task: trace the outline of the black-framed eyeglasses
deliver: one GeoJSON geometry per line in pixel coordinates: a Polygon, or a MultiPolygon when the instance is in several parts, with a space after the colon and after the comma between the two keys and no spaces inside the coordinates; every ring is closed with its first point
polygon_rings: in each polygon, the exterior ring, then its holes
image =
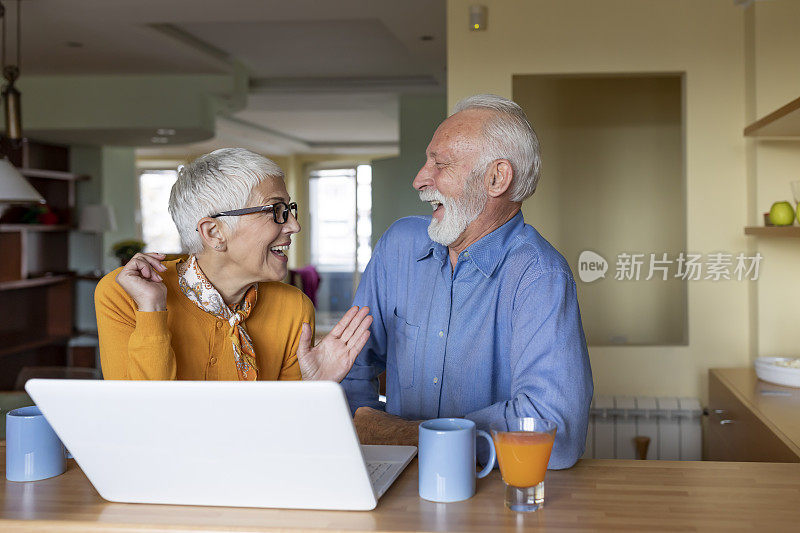
{"type": "Polygon", "coordinates": [[[290,212],[296,220],[297,216],[298,207],[296,202],[288,203],[282,202],[279,202],[269,205],[241,209],[221,212],[210,216],[216,218],[222,216],[238,216],[255,213],[272,211],[274,222],[280,224],[284,224],[288,221],[288,217],[290,212]]]}

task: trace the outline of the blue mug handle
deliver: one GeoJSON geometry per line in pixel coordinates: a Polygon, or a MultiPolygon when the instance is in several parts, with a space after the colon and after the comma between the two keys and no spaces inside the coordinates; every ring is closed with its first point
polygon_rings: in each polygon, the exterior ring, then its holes
{"type": "Polygon", "coordinates": [[[492,438],[488,433],[482,430],[476,430],[477,437],[482,437],[486,439],[488,443],[490,455],[489,460],[483,470],[477,474],[477,478],[484,478],[491,472],[494,467],[495,462],[496,458],[496,454],[492,438]]]}

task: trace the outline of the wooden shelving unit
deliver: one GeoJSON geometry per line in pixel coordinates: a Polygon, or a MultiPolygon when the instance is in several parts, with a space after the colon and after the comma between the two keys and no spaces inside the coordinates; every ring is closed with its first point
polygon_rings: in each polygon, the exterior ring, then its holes
{"type": "Polygon", "coordinates": [[[0,322],[0,391],[13,389],[18,374],[22,368],[34,366],[66,366],[68,362],[68,342],[74,333],[73,315],[75,274],[69,271],[69,245],[70,233],[75,227],[76,183],[89,177],[69,172],[69,147],[25,141],[20,145],[5,146],[6,155],[28,181],[42,196],[59,221],[57,225],[29,224],[20,223],[17,213],[7,211],[0,227],[0,322]]]}
{"type": "Polygon", "coordinates": [[[58,171],[42,169],[28,168],[20,168],[20,173],[24,176],[30,178],[41,178],[53,180],[76,181],[88,180],[90,177],[86,175],[81,175],[63,171],[58,171]]]}
{"type": "Polygon", "coordinates": [[[21,352],[30,351],[55,345],[62,345],[67,343],[72,335],[61,335],[59,336],[48,336],[36,338],[21,339],[14,341],[8,346],[0,346],[0,357],[7,355],[12,355],[21,352]]]}
{"type": "MultiPolygon", "coordinates": [[[[800,98],[797,98],[744,128],[744,136],[767,139],[800,139],[800,98]]],[[[749,226],[745,228],[745,235],[769,238],[800,238],[800,226],[749,226]]]]}
{"type": "Polygon", "coordinates": [[[744,135],[751,137],[768,137],[779,138],[796,137],[800,138],[800,97],[787,104],[747,126],[744,130],[744,135]]]}
{"type": "Polygon", "coordinates": [[[66,274],[60,274],[62,275],[42,276],[20,280],[0,282],[0,291],[20,289],[44,286],[55,284],[69,279],[74,276],[66,274]]]}
{"type": "Polygon", "coordinates": [[[64,224],[56,225],[28,224],[0,224],[0,232],[30,231],[31,232],[56,232],[71,231],[72,227],[64,224]]]}
{"type": "Polygon", "coordinates": [[[800,226],[749,226],[745,228],[745,234],[748,235],[760,237],[783,237],[800,238],[800,226]]]}

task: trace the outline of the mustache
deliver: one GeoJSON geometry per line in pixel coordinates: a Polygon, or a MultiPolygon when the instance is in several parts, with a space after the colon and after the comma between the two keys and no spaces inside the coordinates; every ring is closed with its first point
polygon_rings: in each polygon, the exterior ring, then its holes
{"type": "Polygon", "coordinates": [[[425,190],[419,191],[419,197],[421,201],[425,202],[436,201],[441,203],[445,205],[448,199],[442,193],[437,190],[429,189],[425,190]]]}

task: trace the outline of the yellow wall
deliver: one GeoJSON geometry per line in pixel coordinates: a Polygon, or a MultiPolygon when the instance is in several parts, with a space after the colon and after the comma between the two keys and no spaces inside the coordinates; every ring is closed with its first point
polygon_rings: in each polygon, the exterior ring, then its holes
{"type": "MultiPolygon", "coordinates": [[[[748,97],[750,101],[748,122],[768,114],[800,96],[800,68],[796,65],[800,46],[800,3],[795,0],[774,0],[769,2],[757,2],[749,8],[747,14],[750,32],[747,44],[748,58],[748,97]]],[[[753,247],[764,256],[763,274],[753,292],[754,330],[756,336],[754,356],[789,356],[800,357],[800,278],[800,242],[796,239],[753,239],[753,247]]],[[[800,179],[800,140],[749,140],[748,154],[751,188],[755,194],[750,207],[750,221],[762,224],[763,213],[768,211],[773,202],[785,200],[793,202],[790,186],[791,181],[800,179]]]]}
{"type": "Polygon", "coordinates": [[[618,254],[654,254],[661,260],[663,252],[673,259],[685,248],[684,190],[681,109],[681,76],[620,77],[536,76],[527,75],[514,77],[513,95],[533,123],[547,159],[542,172],[542,187],[526,206],[526,218],[576,267],[581,251],[591,250],[606,258],[612,266],[604,280],[578,284],[584,330],[588,343],[598,345],[619,344],[664,345],[685,344],[686,300],[686,282],[671,275],[665,281],[659,273],[647,282],[647,261],[641,268],[641,281],[616,281],[613,265],[618,254]]]}
{"type": "MultiPolygon", "coordinates": [[[[471,94],[487,92],[512,97],[512,76],[528,74],[674,73],[685,75],[684,125],[686,188],[686,246],[689,252],[746,251],[748,244],[742,231],[747,221],[747,193],[745,141],[741,133],[745,125],[744,11],[727,0],[636,0],[483,0],[488,9],[488,30],[483,32],[468,31],[469,0],[448,0],[448,104],[471,94]]],[[[597,394],[691,395],[705,398],[708,367],[748,365],[750,361],[748,283],[695,281],[688,285],[688,346],[614,347],[589,346],[597,394]]],[[[534,202],[523,207],[530,219],[534,202]]],[[[548,165],[548,152],[543,152],[544,165],[548,165]]]]}

